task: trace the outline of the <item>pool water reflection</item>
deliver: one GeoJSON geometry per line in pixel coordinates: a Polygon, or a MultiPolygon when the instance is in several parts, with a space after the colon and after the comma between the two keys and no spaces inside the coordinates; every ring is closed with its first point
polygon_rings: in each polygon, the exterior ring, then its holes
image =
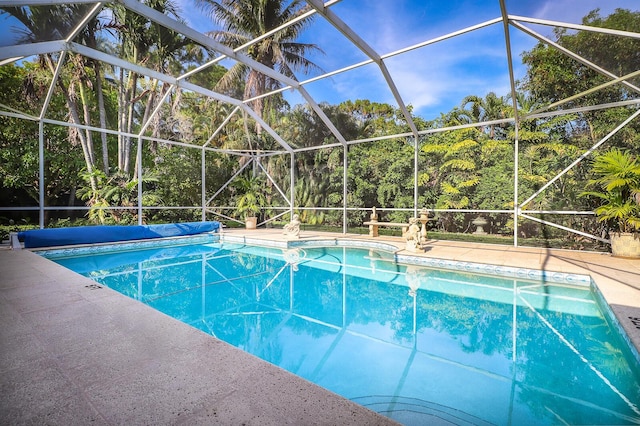
{"type": "Polygon", "coordinates": [[[52,259],[57,262],[280,367],[405,424],[423,424],[433,419],[459,424],[640,424],[640,370],[628,346],[600,308],[590,288],[440,270],[394,263],[391,253],[342,247],[283,249],[215,243],[76,257],[52,259]]]}

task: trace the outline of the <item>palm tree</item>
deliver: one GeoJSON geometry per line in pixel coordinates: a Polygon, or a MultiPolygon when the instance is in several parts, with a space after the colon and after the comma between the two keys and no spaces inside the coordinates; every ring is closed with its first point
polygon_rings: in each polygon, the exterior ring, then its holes
{"type": "MultiPolygon", "coordinates": [[[[494,92],[490,92],[483,98],[474,95],[466,96],[461,103],[462,108],[467,114],[471,122],[477,123],[505,118],[507,110],[507,105],[504,97],[498,97],[494,92]],[[468,104],[471,107],[467,108],[468,104]]],[[[495,124],[491,124],[489,127],[489,136],[493,139],[496,133],[495,124]]]]}
{"type": "MultiPolygon", "coordinates": [[[[113,7],[113,21],[109,26],[116,29],[119,37],[119,55],[130,62],[138,64],[144,62],[147,67],[166,74],[171,67],[184,67],[180,58],[192,42],[183,36],[156,23],[151,23],[145,18],[115,3],[113,7]]],[[[158,99],[163,96],[168,89],[168,85],[159,86],[159,82],[155,79],[150,80],[147,87],[140,87],[141,80],[136,72],[130,71],[125,75],[125,69],[120,69],[118,101],[118,128],[121,132],[134,133],[134,127],[146,122],[158,99]],[[140,103],[146,100],[144,107],[139,107],[140,103]]],[[[119,134],[118,147],[118,169],[127,174],[131,173],[131,141],[129,136],[119,134]]],[[[179,15],[180,10],[174,0],[143,0],[146,5],[179,21],[183,20],[179,15]]],[[[158,135],[160,121],[156,120],[152,123],[151,132],[154,137],[158,135]]],[[[137,170],[137,164],[132,171],[135,176],[137,170]]]]}
{"type": "MultiPolygon", "coordinates": [[[[537,131],[539,119],[523,118],[526,115],[534,113],[544,105],[544,104],[526,92],[519,91],[515,93],[516,108],[517,107],[520,119],[520,126],[521,130],[532,133],[537,131]]],[[[506,106],[506,110],[509,116],[515,116],[512,103],[513,97],[510,93],[506,98],[508,105],[506,106]]],[[[542,132],[538,132],[538,137],[542,137],[546,134],[542,132]]]]}
{"type": "MultiPolygon", "coordinates": [[[[144,96],[137,93],[138,80],[138,74],[132,71],[127,72],[120,67],[118,82],[118,148],[117,169],[127,174],[130,172],[131,139],[127,134],[132,133],[136,103],[144,96]]],[[[117,29],[119,56],[133,63],[139,63],[146,55],[151,44],[148,39],[147,22],[143,17],[115,3],[113,9],[113,20],[110,26],[117,29]]]]}
{"type": "MultiPolygon", "coordinates": [[[[93,86],[97,101],[99,114],[100,128],[107,129],[107,113],[105,105],[103,86],[103,66],[102,61],[91,59],[82,58],[82,64],[84,69],[84,62],[88,61],[92,66],[94,73],[93,86]]],[[[97,49],[98,45],[102,43],[104,44],[104,40],[99,39],[98,34],[105,27],[99,19],[95,18],[90,20],[78,36],[78,41],[93,49],[97,49]]],[[[107,132],[101,132],[102,160],[102,168],[104,173],[108,176],[110,172],[108,149],[107,132]]],[[[83,73],[83,78],[88,78],[87,73],[83,73]]],[[[87,137],[90,138],[90,132],[87,132],[87,137]]]]}
{"type": "Polygon", "coordinates": [[[40,7],[18,6],[7,6],[0,8],[0,15],[10,15],[22,24],[23,28],[19,27],[11,28],[18,36],[17,41],[20,43],[30,43],[64,39],[70,32],[73,27],[73,17],[77,15],[79,10],[88,10],[87,6],[69,5],[59,5],[61,6],[40,7]]]}
{"type": "MultiPolygon", "coordinates": [[[[302,0],[293,0],[289,2],[282,0],[197,0],[198,6],[215,22],[221,26],[222,30],[212,31],[207,34],[219,42],[233,48],[237,48],[303,14],[309,10],[302,0]]],[[[246,52],[248,56],[260,63],[279,72],[287,77],[295,79],[294,71],[307,71],[319,68],[305,56],[313,50],[321,51],[316,45],[295,42],[302,30],[310,24],[313,14],[249,46],[246,52]]],[[[218,90],[229,92],[244,83],[244,99],[251,99],[281,87],[281,83],[241,63],[237,63],[226,73],[216,86],[218,90]]],[[[250,105],[261,118],[268,105],[261,97],[252,101],[250,105]]]]}

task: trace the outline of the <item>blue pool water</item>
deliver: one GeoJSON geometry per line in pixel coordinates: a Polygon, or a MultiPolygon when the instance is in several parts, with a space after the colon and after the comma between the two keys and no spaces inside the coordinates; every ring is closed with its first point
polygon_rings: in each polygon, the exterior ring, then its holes
{"type": "Polygon", "coordinates": [[[431,424],[435,421],[474,425],[573,424],[640,424],[640,370],[636,358],[587,285],[556,284],[396,264],[392,252],[340,247],[270,248],[215,242],[207,243],[85,255],[44,254],[56,262],[304,378],[405,424],[431,424]]]}

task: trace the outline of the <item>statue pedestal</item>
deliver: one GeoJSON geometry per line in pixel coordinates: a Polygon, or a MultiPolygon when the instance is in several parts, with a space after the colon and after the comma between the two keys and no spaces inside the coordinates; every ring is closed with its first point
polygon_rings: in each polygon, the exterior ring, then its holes
{"type": "Polygon", "coordinates": [[[476,226],[477,228],[475,232],[472,234],[481,235],[485,235],[488,233],[482,228],[488,224],[488,222],[484,217],[480,216],[479,217],[472,221],[472,224],[476,226]]]}
{"type": "Polygon", "coordinates": [[[424,248],[422,247],[420,243],[414,240],[410,240],[406,242],[406,249],[407,251],[419,253],[420,252],[424,252],[424,248]]]}
{"type": "Polygon", "coordinates": [[[421,222],[420,241],[422,244],[426,243],[427,239],[427,235],[426,224],[428,221],[428,211],[425,209],[421,209],[420,214],[419,221],[421,222]]]}

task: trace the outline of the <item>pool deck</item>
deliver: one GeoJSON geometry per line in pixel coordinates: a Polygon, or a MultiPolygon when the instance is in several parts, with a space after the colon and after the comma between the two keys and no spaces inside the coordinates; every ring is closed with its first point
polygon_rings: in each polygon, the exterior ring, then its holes
{"type": "MultiPolygon", "coordinates": [[[[0,424],[82,424],[111,425],[163,424],[283,425],[390,425],[394,422],[141,304],[26,250],[13,250],[3,247],[0,253],[0,424]]],[[[422,256],[449,260],[591,275],[635,347],[640,349],[640,260],[614,258],[607,254],[431,240],[422,256]]],[[[302,231],[299,240],[328,239],[368,240],[393,244],[405,255],[404,242],[398,237],[376,237],[302,231]]],[[[231,237],[282,241],[282,231],[278,229],[250,231],[233,229],[222,233],[231,237]]]]}

